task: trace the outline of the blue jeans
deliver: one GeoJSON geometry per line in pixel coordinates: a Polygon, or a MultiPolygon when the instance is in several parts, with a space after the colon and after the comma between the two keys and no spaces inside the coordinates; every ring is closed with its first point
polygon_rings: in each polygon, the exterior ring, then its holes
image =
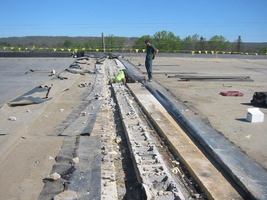
{"type": "Polygon", "coordinates": [[[145,62],[145,66],[147,71],[148,77],[148,79],[152,79],[152,57],[151,59],[147,58],[146,58],[145,62]]]}

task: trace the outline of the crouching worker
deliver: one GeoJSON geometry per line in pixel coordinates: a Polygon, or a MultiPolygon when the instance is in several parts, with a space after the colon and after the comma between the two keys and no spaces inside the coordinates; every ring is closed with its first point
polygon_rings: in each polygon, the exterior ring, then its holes
{"type": "Polygon", "coordinates": [[[126,83],[125,71],[124,70],[120,70],[115,76],[112,80],[112,83],[118,83],[123,82],[121,83],[126,83]]]}

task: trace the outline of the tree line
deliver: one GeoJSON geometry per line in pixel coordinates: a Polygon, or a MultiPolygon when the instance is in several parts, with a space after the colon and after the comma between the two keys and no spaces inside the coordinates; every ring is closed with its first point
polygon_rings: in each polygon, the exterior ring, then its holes
{"type": "MultiPolygon", "coordinates": [[[[100,37],[95,37],[97,38],[86,40],[88,41],[82,42],[78,42],[74,40],[65,40],[63,44],[58,46],[65,48],[75,48],[82,49],[80,48],[91,49],[98,49],[103,47],[102,42],[102,38],[100,37]]],[[[126,45],[126,38],[124,37],[119,37],[111,35],[105,37],[105,47],[108,49],[115,49],[113,48],[119,49],[124,48],[126,45]]]]}
{"type": "MultiPolygon", "coordinates": [[[[220,35],[216,35],[208,39],[204,38],[204,37],[197,34],[187,36],[183,39],[176,35],[172,32],[166,31],[160,31],[151,36],[149,35],[145,35],[139,38],[135,43],[134,48],[142,48],[145,39],[150,39],[161,52],[167,52],[198,51],[221,51],[234,52],[238,53],[242,51],[247,50],[246,43],[242,42],[241,36],[238,36],[237,40],[233,42],[229,42],[224,36],[220,35]]],[[[267,48],[260,49],[261,53],[266,53],[267,48]]],[[[260,50],[255,48],[254,51],[255,52],[260,50]]]]}
{"type": "MultiPolygon", "coordinates": [[[[229,42],[226,38],[220,35],[216,35],[211,38],[207,40],[203,37],[196,34],[187,36],[186,38],[182,39],[178,36],[176,36],[173,32],[165,31],[159,31],[161,32],[156,32],[153,36],[147,35],[142,36],[132,41],[132,44],[127,43],[127,39],[123,37],[117,37],[112,35],[105,37],[105,45],[106,49],[120,49],[124,48],[141,49],[145,49],[144,40],[148,39],[152,40],[156,47],[162,52],[169,52],[192,51],[206,51],[204,50],[213,51],[233,51],[240,52],[242,44],[241,35],[238,40],[234,43],[229,42]]],[[[73,42],[69,40],[65,41],[62,46],[65,48],[84,48],[88,49],[102,48],[102,38],[96,38],[96,39],[81,43],[73,42]]]]}
{"type": "MultiPolygon", "coordinates": [[[[205,51],[234,52],[234,53],[245,52],[260,53],[267,54],[267,43],[249,43],[243,42],[241,36],[237,36],[236,40],[232,42],[228,41],[223,35],[216,35],[210,38],[206,38],[197,34],[190,35],[184,38],[182,38],[169,31],[160,31],[152,35],[146,35],[136,38],[120,37],[112,35],[105,36],[105,47],[107,51],[119,51],[132,49],[133,50],[137,49],[142,51],[145,47],[144,42],[145,39],[150,39],[161,52],[178,52],[205,51]]],[[[97,48],[99,51],[103,50],[102,37],[40,37],[11,38],[0,38],[0,47],[19,47],[19,49],[36,47],[37,48],[50,48],[73,49],[82,49],[95,51],[97,48]]]]}

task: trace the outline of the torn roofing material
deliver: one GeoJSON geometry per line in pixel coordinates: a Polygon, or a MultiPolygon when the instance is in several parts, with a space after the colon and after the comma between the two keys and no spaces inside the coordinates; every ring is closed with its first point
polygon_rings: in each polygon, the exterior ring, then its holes
{"type": "Polygon", "coordinates": [[[52,86],[51,87],[47,86],[38,86],[29,91],[24,94],[9,102],[8,103],[9,106],[11,107],[18,106],[22,106],[34,104],[38,104],[42,103],[51,99],[52,98],[48,98],[48,95],[50,91],[52,86]]]}

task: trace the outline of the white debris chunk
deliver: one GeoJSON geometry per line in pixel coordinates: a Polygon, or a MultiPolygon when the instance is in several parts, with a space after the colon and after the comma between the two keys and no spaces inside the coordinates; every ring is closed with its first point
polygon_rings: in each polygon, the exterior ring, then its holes
{"type": "Polygon", "coordinates": [[[56,73],[55,69],[54,68],[51,72],[51,75],[55,75],[56,73]]]}
{"type": "Polygon", "coordinates": [[[52,174],[48,177],[55,181],[61,178],[61,175],[55,172],[55,173],[52,174]]]}
{"type": "Polygon", "coordinates": [[[75,191],[67,190],[63,192],[56,195],[56,197],[55,195],[53,199],[56,200],[77,200],[78,198],[78,196],[76,192],[75,191]]]}
{"type": "Polygon", "coordinates": [[[76,157],[72,159],[73,163],[78,164],[79,162],[79,157],[76,157]]]}
{"type": "Polygon", "coordinates": [[[18,119],[14,116],[11,116],[7,119],[11,121],[16,121],[18,119]]]}
{"type": "Polygon", "coordinates": [[[121,138],[120,137],[116,137],[115,141],[117,144],[121,143],[121,138]]]}
{"type": "Polygon", "coordinates": [[[248,139],[252,138],[251,137],[251,135],[244,136],[248,139]]]}
{"type": "Polygon", "coordinates": [[[174,167],[172,170],[173,175],[174,174],[176,174],[181,171],[179,169],[178,167],[174,167]]]}
{"type": "Polygon", "coordinates": [[[55,158],[51,156],[49,156],[48,159],[50,160],[54,160],[55,158]]]}
{"type": "Polygon", "coordinates": [[[262,111],[261,112],[259,108],[248,108],[247,111],[247,121],[253,123],[264,122],[264,113],[262,111]]]}

